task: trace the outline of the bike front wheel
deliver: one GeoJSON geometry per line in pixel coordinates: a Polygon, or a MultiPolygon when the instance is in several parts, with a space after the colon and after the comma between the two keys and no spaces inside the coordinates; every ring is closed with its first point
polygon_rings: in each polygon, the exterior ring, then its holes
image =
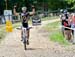
{"type": "Polygon", "coordinates": [[[26,43],[24,43],[24,49],[27,50],[26,45],[26,43]]]}
{"type": "Polygon", "coordinates": [[[26,38],[23,38],[24,41],[23,42],[25,51],[27,49],[27,45],[26,47],[27,43],[26,38]]]}

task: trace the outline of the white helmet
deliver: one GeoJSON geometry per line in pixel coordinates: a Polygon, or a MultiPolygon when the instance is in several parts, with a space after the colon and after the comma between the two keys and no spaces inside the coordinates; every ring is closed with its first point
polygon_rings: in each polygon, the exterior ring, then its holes
{"type": "Polygon", "coordinates": [[[26,10],[25,11],[28,9],[26,8],[28,7],[22,7],[22,11],[26,10]]]}

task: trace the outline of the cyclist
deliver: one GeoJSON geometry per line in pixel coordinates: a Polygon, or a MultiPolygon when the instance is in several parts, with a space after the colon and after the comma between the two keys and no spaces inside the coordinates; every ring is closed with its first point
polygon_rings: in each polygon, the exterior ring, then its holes
{"type": "MultiPolygon", "coordinates": [[[[17,15],[21,14],[22,18],[22,26],[25,28],[27,28],[27,43],[29,46],[29,35],[28,22],[28,16],[30,15],[34,15],[35,13],[35,8],[36,7],[32,6],[32,12],[27,12],[27,7],[22,7],[22,13],[18,13],[16,11],[16,6],[14,6],[14,11],[13,9],[14,15],[19,16],[17,15]]],[[[21,31],[21,37],[22,39],[22,35],[23,31],[21,31]]]]}

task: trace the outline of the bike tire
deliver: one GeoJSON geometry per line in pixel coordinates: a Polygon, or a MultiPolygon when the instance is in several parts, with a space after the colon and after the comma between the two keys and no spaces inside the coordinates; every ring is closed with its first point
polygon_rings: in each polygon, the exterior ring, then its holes
{"type": "Polygon", "coordinates": [[[26,43],[24,43],[24,49],[27,50],[26,45],[26,43]]]}
{"type": "Polygon", "coordinates": [[[24,40],[23,44],[24,42],[24,49],[27,50],[27,45],[26,47],[27,43],[26,38],[22,39],[24,40]]]}

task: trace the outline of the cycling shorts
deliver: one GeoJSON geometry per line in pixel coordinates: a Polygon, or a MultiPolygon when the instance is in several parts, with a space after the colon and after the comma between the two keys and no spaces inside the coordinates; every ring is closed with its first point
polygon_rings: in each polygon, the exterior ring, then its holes
{"type": "Polygon", "coordinates": [[[22,26],[28,30],[28,23],[26,23],[22,22],[22,26]]]}

